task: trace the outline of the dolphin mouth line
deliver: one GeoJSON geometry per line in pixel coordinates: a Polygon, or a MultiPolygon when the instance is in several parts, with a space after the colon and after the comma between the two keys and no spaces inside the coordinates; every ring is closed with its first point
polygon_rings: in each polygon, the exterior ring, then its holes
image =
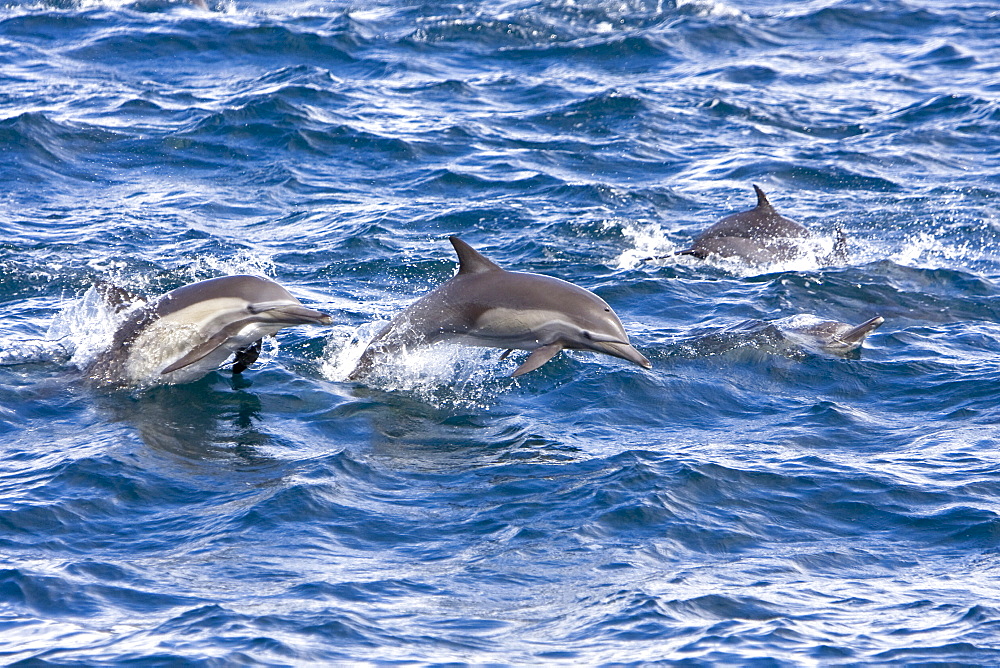
{"type": "Polygon", "coordinates": [[[247,309],[253,314],[262,316],[280,323],[290,325],[307,324],[330,325],[333,321],[331,316],[323,312],[300,305],[290,304],[262,308],[258,305],[253,305],[247,309]]]}
{"type": "Polygon", "coordinates": [[[596,350],[634,363],[646,369],[651,369],[652,365],[650,361],[629,343],[609,342],[597,342],[596,350]]]}

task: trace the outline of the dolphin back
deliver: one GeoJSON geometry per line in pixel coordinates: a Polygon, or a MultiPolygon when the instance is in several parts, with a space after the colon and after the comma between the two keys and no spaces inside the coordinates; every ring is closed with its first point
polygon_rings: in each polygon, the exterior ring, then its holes
{"type": "Polygon", "coordinates": [[[764,191],[754,184],[757,201],[756,207],[723,218],[696,237],[690,248],[676,253],[680,255],[690,255],[703,259],[713,254],[725,257],[737,257],[754,264],[791,259],[800,251],[797,241],[812,236],[804,226],[780,214],[769,202],[764,191]]]}

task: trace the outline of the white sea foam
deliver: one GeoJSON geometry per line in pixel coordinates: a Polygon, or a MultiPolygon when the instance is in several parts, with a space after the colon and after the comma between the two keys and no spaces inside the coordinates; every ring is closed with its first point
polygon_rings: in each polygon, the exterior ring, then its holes
{"type": "Polygon", "coordinates": [[[623,251],[616,260],[616,266],[620,269],[633,269],[641,265],[647,260],[661,256],[673,257],[674,253],[682,249],[678,247],[667,238],[666,232],[659,223],[636,223],[624,221],[618,223],[621,227],[622,234],[631,241],[632,247],[623,251]]]}
{"type": "Polygon", "coordinates": [[[776,261],[761,265],[750,264],[738,259],[711,256],[703,260],[684,255],[674,255],[682,249],[669,239],[666,232],[659,223],[634,223],[626,222],[621,224],[621,233],[632,242],[632,247],[624,250],[616,260],[616,266],[621,269],[634,269],[646,264],[651,266],[674,265],[689,265],[707,263],[740,276],[752,276],[768,273],[788,271],[815,271],[829,264],[827,259],[833,255],[837,241],[836,236],[814,236],[808,239],[796,240],[800,252],[794,257],[787,260],[776,261]]]}
{"type": "MultiPolygon", "coordinates": [[[[438,343],[432,345],[401,349],[383,359],[361,380],[366,385],[382,391],[397,391],[409,393],[434,406],[443,407],[489,410],[500,387],[498,383],[517,366],[511,359],[496,363],[500,351],[451,343],[438,343]]],[[[388,322],[377,321],[355,328],[350,326],[335,328],[328,341],[319,372],[326,379],[337,382],[345,382],[369,344],[388,322]]]]}
{"type": "Polygon", "coordinates": [[[109,306],[96,287],[91,287],[78,299],[68,301],[60,310],[51,323],[46,337],[49,341],[58,342],[70,352],[70,362],[78,368],[83,369],[111,344],[116,329],[132,309],[141,307],[144,303],[140,301],[117,313],[109,306]]]}
{"type": "Polygon", "coordinates": [[[248,274],[274,278],[276,271],[276,266],[272,257],[256,250],[242,249],[230,255],[223,257],[206,256],[200,257],[188,268],[193,281],[203,280],[206,270],[213,274],[231,275],[248,274]]]}

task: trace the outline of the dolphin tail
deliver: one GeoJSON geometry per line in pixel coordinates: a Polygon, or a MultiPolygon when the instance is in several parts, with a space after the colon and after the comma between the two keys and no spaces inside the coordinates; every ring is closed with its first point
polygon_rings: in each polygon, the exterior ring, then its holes
{"type": "Polygon", "coordinates": [[[879,327],[884,323],[884,318],[880,316],[875,317],[849,330],[838,338],[845,343],[854,344],[860,344],[873,331],[879,327]]]}
{"type": "Polygon", "coordinates": [[[536,369],[542,366],[556,355],[564,347],[559,343],[553,343],[541,347],[533,351],[528,357],[511,375],[511,377],[517,377],[536,369]]]}
{"type": "Polygon", "coordinates": [[[842,227],[838,225],[835,229],[835,239],[833,249],[829,259],[830,263],[836,262],[843,263],[847,261],[848,257],[848,239],[842,227]]]}

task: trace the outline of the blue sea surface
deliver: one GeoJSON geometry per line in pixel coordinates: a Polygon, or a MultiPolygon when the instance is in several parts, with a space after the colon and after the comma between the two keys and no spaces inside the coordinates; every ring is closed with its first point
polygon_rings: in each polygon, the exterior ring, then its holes
{"type": "Polygon", "coordinates": [[[19,666],[304,665],[999,665],[1000,643],[1000,3],[942,0],[533,0],[217,1],[34,0],[0,6],[0,663],[19,666]],[[455,273],[449,235],[458,235],[504,268],[556,276],[594,291],[612,305],[652,370],[593,353],[564,351],[536,372],[509,378],[525,354],[450,345],[408,351],[359,381],[345,380],[366,344],[396,312],[455,273]],[[114,323],[92,288],[106,282],[151,297],[198,280],[242,272],[267,276],[334,318],[334,326],[284,329],[242,378],[221,370],[187,385],[107,389],[90,382],[86,362],[109,345],[114,323]],[[828,251],[842,229],[849,249],[843,262],[804,258],[761,266],[673,255],[716,220],[754,205],[753,183],[828,251]],[[794,344],[777,323],[801,314],[856,324],[880,314],[886,321],[858,351],[842,356],[794,344]]]}

